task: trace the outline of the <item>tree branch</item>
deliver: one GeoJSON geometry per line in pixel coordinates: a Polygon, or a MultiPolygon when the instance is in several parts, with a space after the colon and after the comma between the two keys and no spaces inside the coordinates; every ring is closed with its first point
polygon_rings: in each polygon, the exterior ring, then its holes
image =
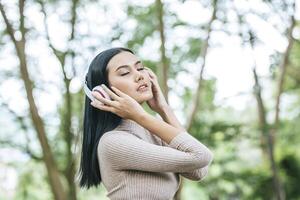
{"type": "Polygon", "coordinates": [[[203,74],[206,63],[206,57],[209,44],[210,35],[212,31],[212,24],[216,17],[217,8],[218,0],[213,0],[212,5],[213,9],[211,17],[208,25],[207,36],[204,42],[200,55],[201,58],[203,58],[203,63],[202,63],[200,72],[199,76],[199,80],[196,91],[196,94],[195,94],[191,103],[191,109],[189,114],[187,117],[187,121],[185,126],[186,128],[186,130],[190,130],[192,123],[195,118],[197,112],[200,105],[200,95],[202,87],[203,78],[203,74]]]}
{"type": "MultiPolygon", "coordinates": [[[[49,145],[45,128],[44,123],[38,111],[33,95],[33,90],[32,81],[29,76],[27,65],[27,59],[25,49],[25,43],[26,37],[23,37],[23,40],[19,41],[16,40],[13,34],[14,33],[12,28],[6,17],[2,4],[0,4],[0,10],[6,24],[6,29],[12,40],[15,45],[17,55],[19,60],[21,77],[24,83],[26,93],[30,111],[32,121],[38,137],[43,153],[43,159],[45,162],[48,174],[49,180],[50,185],[55,199],[61,200],[66,199],[67,195],[62,185],[57,168],[57,164],[55,162],[53,154],[49,145]]],[[[22,5],[19,5],[19,11],[22,11],[22,5]]],[[[21,17],[23,13],[19,13],[21,17]]],[[[22,33],[25,34],[25,31],[22,33]]]]}
{"type": "MultiPolygon", "coordinates": [[[[47,22],[47,13],[45,9],[45,5],[43,1],[44,0],[38,0],[36,1],[40,4],[41,8],[41,12],[43,13],[44,17],[43,22],[44,20],[44,25],[46,36],[49,46],[52,50],[55,55],[58,59],[61,64],[64,65],[65,56],[64,52],[61,51],[55,48],[51,41],[48,27],[47,22]]],[[[64,77],[66,77],[65,71],[63,69],[64,77]]]]}
{"type": "MultiPolygon", "coordinates": [[[[280,68],[279,78],[278,85],[276,100],[275,111],[274,128],[278,126],[279,122],[280,105],[281,95],[283,92],[284,79],[288,65],[289,61],[289,56],[294,40],[292,34],[296,24],[294,15],[292,15],[291,20],[291,24],[289,29],[288,30],[288,45],[284,54],[282,62],[280,68]]],[[[273,135],[272,135],[274,140],[275,138],[275,133],[276,132],[272,131],[273,135]]],[[[294,1],[293,8],[295,11],[295,3],[294,1]]]]}
{"type": "Polygon", "coordinates": [[[4,8],[1,1],[0,2],[0,10],[3,17],[4,21],[6,25],[6,29],[8,33],[8,34],[16,47],[18,46],[17,43],[18,42],[15,37],[15,35],[14,37],[15,31],[12,26],[8,19],[4,8]]]}
{"type": "Polygon", "coordinates": [[[28,126],[26,124],[24,118],[25,120],[25,117],[18,115],[15,111],[11,109],[7,103],[2,101],[1,103],[0,101],[0,105],[9,111],[10,115],[11,113],[12,115],[16,120],[17,121],[20,123],[21,127],[22,130],[27,131],[29,130],[28,126]]]}
{"type": "Polygon", "coordinates": [[[71,34],[69,40],[70,41],[72,41],[74,39],[75,27],[76,22],[77,18],[76,10],[79,2],[79,0],[73,0],[72,2],[71,17],[70,24],[71,22],[71,34]]]}
{"type": "Polygon", "coordinates": [[[21,39],[24,43],[25,39],[25,30],[26,32],[24,25],[24,12],[25,0],[19,0],[19,5],[20,21],[19,30],[20,30],[22,37],[21,39]]]}
{"type": "Polygon", "coordinates": [[[11,115],[16,119],[16,121],[20,123],[21,128],[25,133],[26,143],[25,141],[26,146],[23,146],[19,144],[13,143],[13,142],[8,140],[4,140],[0,141],[0,144],[6,145],[20,149],[22,152],[26,153],[32,158],[37,161],[42,161],[43,159],[42,157],[35,155],[31,149],[30,148],[29,144],[31,144],[31,142],[27,134],[26,133],[29,129],[25,122],[25,117],[23,116],[18,115],[15,111],[11,109],[7,103],[3,102],[1,102],[1,106],[8,110],[11,115]]]}
{"type": "Polygon", "coordinates": [[[17,148],[18,149],[22,152],[26,153],[28,155],[33,159],[39,162],[43,161],[43,158],[40,156],[38,156],[32,152],[32,151],[29,147],[28,145],[24,146],[23,146],[19,144],[17,144],[9,140],[0,140],[0,144],[5,146],[6,144],[9,147],[17,148]]]}

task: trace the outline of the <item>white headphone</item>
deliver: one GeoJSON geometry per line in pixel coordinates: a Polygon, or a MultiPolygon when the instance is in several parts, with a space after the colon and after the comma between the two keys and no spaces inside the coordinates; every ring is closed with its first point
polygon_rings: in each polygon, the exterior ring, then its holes
{"type": "MultiPolygon", "coordinates": [[[[91,101],[94,101],[95,99],[93,95],[92,96],[92,92],[93,91],[96,91],[104,98],[111,100],[110,96],[107,93],[102,87],[101,85],[95,86],[92,90],[91,92],[91,90],[88,88],[87,83],[86,76],[85,74],[84,84],[83,82],[84,87],[84,91],[85,93],[91,101]]],[[[102,103],[101,101],[100,103],[102,103]]]]}
{"type": "Polygon", "coordinates": [[[92,91],[88,88],[86,79],[84,82],[84,91],[87,96],[88,96],[91,101],[94,101],[95,99],[92,94],[92,91]]]}

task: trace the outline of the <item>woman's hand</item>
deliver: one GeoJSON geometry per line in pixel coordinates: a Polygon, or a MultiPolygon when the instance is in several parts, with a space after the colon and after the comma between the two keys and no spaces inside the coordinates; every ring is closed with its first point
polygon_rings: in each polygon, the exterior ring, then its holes
{"type": "Polygon", "coordinates": [[[108,111],[114,113],[119,116],[123,118],[129,119],[136,120],[143,114],[146,113],[143,108],[138,102],[128,95],[124,93],[118,89],[112,86],[111,88],[115,91],[115,93],[109,89],[106,85],[102,84],[101,87],[105,90],[112,100],[106,99],[108,98],[104,98],[97,92],[93,91],[92,94],[95,98],[95,100],[91,102],[91,105],[99,109],[104,111],[108,111]],[[103,104],[100,103],[102,102],[103,104]]]}
{"type": "Polygon", "coordinates": [[[150,68],[146,67],[145,67],[148,72],[150,79],[152,87],[151,85],[151,87],[153,95],[153,98],[147,101],[147,103],[150,108],[158,113],[162,112],[163,108],[168,105],[162,92],[158,82],[157,77],[153,71],[150,68]]]}

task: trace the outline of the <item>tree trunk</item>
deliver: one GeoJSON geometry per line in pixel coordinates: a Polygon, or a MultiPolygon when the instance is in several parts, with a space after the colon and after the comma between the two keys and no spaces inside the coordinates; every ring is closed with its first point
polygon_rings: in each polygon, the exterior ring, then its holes
{"type": "Polygon", "coordinates": [[[160,48],[161,58],[162,67],[159,67],[158,70],[162,73],[158,73],[162,75],[159,78],[162,86],[162,90],[164,94],[166,100],[168,103],[168,95],[169,89],[167,83],[168,77],[169,65],[168,60],[166,56],[165,43],[164,25],[163,16],[164,14],[163,5],[161,1],[162,0],[156,0],[156,6],[158,11],[157,14],[158,19],[159,23],[158,28],[160,34],[161,44],[160,48]]]}
{"type": "MultiPolygon", "coordinates": [[[[185,127],[187,131],[190,131],[193,121],[195,118],[196,114],[199,109],[201,103],[200,100],[200,96],[202,88],[203,74],[206,62],[205,63],[209,45],[209,41],[212,30],[212,24],[213,22],[216,18],[217,6],[218,0],[213,0],[212,5],[213,11],[208,25],[207,36],[201,51],[200,57],[203,58],[203,63],[202,63],[200,72],[198,85],[197,88],[196,93],[193,98],[191,104],[191,109],[190,113],[188,113],[187,119],[185,127]]],[[[181,193],[183,186],[183,181],[181,181],[180,186],[176,194],[175,195],[175,200],[180,200],[181,198],[181,193]]]]}
{"type": "Polygon", "coordinates": [[[274,147],[273,143],[269,129],[269,126],[266,119],[266,112],[261,93],[261,88],[257,74],[255,68],[253,69],[254,81],[255,79],[254,93],[257,101],[258,111],[259,118],[260,130],[263,136],[267,138],[267,143],[268,151],[267,151],[271,166],[273,185],[273,189],[276,195],[277,200],[284,200],[285,198],[284,191],[278,176],[278,169],[277,169],[275,160],[274,155],[274,147]]]}
{"type": "MultiPolygon", "coordinates": [[[[64,139],[67,146],[66,159],[66,165],[64,169],[64,175],[68,183],[68,196],[69,200],[77,199],[76,184],[75,185],[76,165],[76,159],[72,152],[72,145],[74,141],[74,133],[72,129],[72,121],[71,121],[73,113],[72,112],[72,100],[70,90],[70,84],[71,78],[67,77],[67,73],[65,67],[65,60],[68,55],[72,57],[71,58],[73,63],[74,58],[74,54],[71,48],[63,52],[55,48],[50,39],[47,23],[47,14],[44,2],[39,0],[39,4],[41,5],[41,10],[44,15],[44,24],[47,38],[49,45],[60,64],[63,75],[63,79],[66,92],[64,95],[64,104],[66,107],[62,116],[62,120],[64,123],[62,124],[63,128],[64,139]]],[[[72,0],[71,7],[71,14],[70,23],[71,33],[68,42],[74,41],[75,33],[75,27],[77,19],[77,15],[76,10],[79,4],[79,0],[72,0]]],[[[73,73],[74,71],[74,64],[73,67],[73,73]]]]}
{"type": "Polygon", "coordinates": [[[20,22],[19,31],[21,32],[22,36],[20,41],[16,40],[14,35],[15,31],[9,21],[7,17],[3,6],[0,1],[0,9],[6,25],[6,30],[14,45],[19,62],[20,66],[20,71],[21,77],[24,83],[25,89],[27,96],[28,104],[29,102],[30,115],[40,143],[42,149],[43,155],[43,159],[46,165],[46,168],[49,176],[49,180],[50,186],[56,200],[65,200],[67,196],[65,192],[62,184],[57,166],[54,159],[53,154],[48,143],[47,135],[45,129],[43,121],[39,114],[33,95],[33,86],[32,81],[29,76],[27,65],[27,61],[26,57],[25,48],[26,42],[25,37],[24,16],[23,11],[24,13],[24,1],[20,0],[19,5],[20,22]]]}
{"type": "Polygon", "coordinates": [[[212,6],[213,9],[210,21],[209,22],[208,27],[207,36],[204,42],[201,52],[200,57],[203,58],[203,63],[202,63],[200,72],[199,77],[198,85],[196,91],[196,92],[191,103],[191,108],[190,112],[187,117],[186,125],[186,129],[189,130],[190,130],[191,127],[194,119],[195,119],[196,114],[199,109],[199,107],[201,104],[200,100],[202,85],[204,68],[205,68],[207,52],[209,44],[208,44],[210,37],[210,36],[212,29],[212,24],[215,19],[216,19],[217,5],[217,0],[214,0],[212,6]]]}

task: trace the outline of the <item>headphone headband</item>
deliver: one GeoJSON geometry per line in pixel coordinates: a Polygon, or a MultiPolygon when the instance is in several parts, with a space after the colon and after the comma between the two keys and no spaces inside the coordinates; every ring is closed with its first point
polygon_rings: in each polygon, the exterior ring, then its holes
{"type": "Polygon", "coordinates": [[[87,81],[85,79],[84,84],[84,91],[87,96],[88,96],[91,101],[94,101],[94,98],[91,91],[88,87],[87,85],[87,81]]]}

